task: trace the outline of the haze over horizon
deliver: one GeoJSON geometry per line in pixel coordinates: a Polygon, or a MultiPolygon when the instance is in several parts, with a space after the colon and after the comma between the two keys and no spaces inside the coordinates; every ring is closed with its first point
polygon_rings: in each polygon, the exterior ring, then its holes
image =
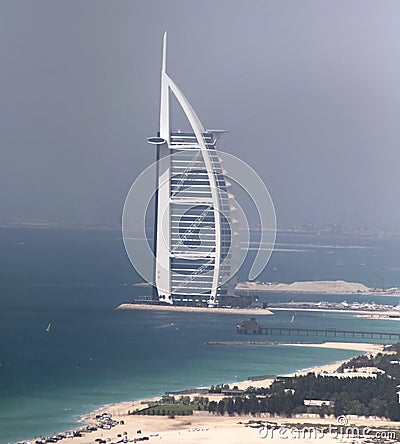
{"type": "Polygon", "coordinates": [[[154,159],[154,147],[147,144],[146,139],[157,132],[160,88],[161,40],[164,31],[168,30],[168,72],[190,101],[206,128],[228,129],[217,148],[243,159],[258,172],[270,191],[277,213],[278,228],[303,223],[340,223],[371,229],[399,230],[400,206],[396,197],[400,184],[400,125],[400,56],[399,2],[304,0],[300,2],[256,0],[247,3],[227,0],[194,2],[180,0],[133,2],[42,0],[34,2],[3,0],[0,5],[0,125],[1,129],[0,196],[0,220],[48,220],[79,224],[115,225],[119,223],[126,194],[134,180],[154,159]]]}

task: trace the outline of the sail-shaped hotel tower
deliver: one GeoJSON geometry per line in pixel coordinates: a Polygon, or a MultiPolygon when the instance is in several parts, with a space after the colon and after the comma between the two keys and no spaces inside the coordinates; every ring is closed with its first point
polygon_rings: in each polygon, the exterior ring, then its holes
{"type": "Polygon", "coordinates": [[[166,72],[166,32],[163,41],[161,80],[160,126],[157,137],[151,137],[147,140],[157,147],[157,189],[155,195],[154,288],[153,299],[170,304],[199,305],[216,306],[227,293],[232,284],[232,254],[231,249],[233,232],[232,225],[234,208],[229,183],[226,179],[216,147],[217,140],[223,131],[205,130],[197,115],[182,92],[166,72]],[[170,107],[171,94],[175,97],[188,121],[191,129],[187,132],[171,130],[170,107]]]}

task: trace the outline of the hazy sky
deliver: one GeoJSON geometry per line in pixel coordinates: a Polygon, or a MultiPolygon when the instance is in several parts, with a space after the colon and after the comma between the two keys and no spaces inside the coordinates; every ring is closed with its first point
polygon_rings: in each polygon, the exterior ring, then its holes
{"type": "Polygon", "coordinates": [[[300,223],[345,223],[372,228],[398,229],[400,225],[399,187],[400,183],[400,1],[338,0],[215,1],[139,0],[123,1],[79,0],[0,0],[0,219],[51,220],[78,223],[118,224],[125,197],[135,177],[154,159],[154,149],[145,142],[158,128],[160,58],[162,34],[168,29],[168,71],[190,101],[206,128],[223,128],[231,131],[221,139],[220,148],[243,159],[258,171],[271,193],[277,211],[278,227],[300,223]]]}

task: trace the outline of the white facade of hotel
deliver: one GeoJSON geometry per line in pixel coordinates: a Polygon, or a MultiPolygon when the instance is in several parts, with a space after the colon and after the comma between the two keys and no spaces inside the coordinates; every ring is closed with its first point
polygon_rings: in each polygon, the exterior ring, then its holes
{"type": "Polygon", "coordinates": [[[228,286],[226,282],[231,274],[232,215],[235,210],[232,204],[232,196],[229,183],[226,179],[216,148],[217,138],[221,135],[221,131],[210,131],[205,129],[187,99],[166,72],[166,34],[164,34],[161,79],[160,125],[158,137],[148,138],[149,142],[157,145],[159,163],[157,168],[158,184],[156,199],[155,285],[157,292],[156,298],[169,304],[180,303],[191,305],[201,302],[213,306],[217,305],[220,297],[226,295],[228,286]],[[191,128],[189,132],[172,131],[171,127],[170,110],[170,100],[173,94],[186,116],[191,128]]]}

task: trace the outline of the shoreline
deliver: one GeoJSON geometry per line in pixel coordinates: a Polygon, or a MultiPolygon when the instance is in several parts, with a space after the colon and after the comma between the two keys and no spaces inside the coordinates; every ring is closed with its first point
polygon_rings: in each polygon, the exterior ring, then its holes
{"type": "MultiPolygon", "coordinates": [[[[106,412],[120,423],[108,431],[100,429],[80,437],[60,439],[59,443],[87,444],[92,443],[97,439],[105,439],[110,438],[118,440],[117,435],[126,433],[129,439],[141,436],[136,434],[138,429],[147,435],[153,434],[150,439],[162,439],[164,444],[191,443],[201,435],[201,440],[208,443],[221,442],[229,435],[230,439],[226,442],[241,444],[245,442],[259,442],[257,431],[237,423],[255,418],[248,416],[235,417],[211,415],[206,412],[199,412],[192,415],[183,417],[179,416],[173,419],[163,416],[143,416],[129,415],[128,412],[144,406],[150,402],[158,400],[160,396],[150,398],[106,404],[80,417],[79,421],[81,425],[69,431],[81,430],[87,426],[96,424],[95,416],[106,412]]],[[[360,351],[364,354],[376,354],[384,350],[385,344],[327,342],[323,343],[290,344],[292,343],[279,344],[286,347],[312,347],[360,351]]],[[[323,372],[332,372],[350,359],[344,359],[332,363],[305,368],[283,376],[303,375],[312,372],[319,374],[323,372]]],[[[262,379],[251,379],[225,383],[243,390],[250,386],[257,387],[268,387],[275,379],[266,377],[262,379]]],[[[225,396],[221,394],[209,394],[203,395],[217,402],[225,396]]],[[[189,393],[184,396],[199,396],[199,393],[189,393]]],[[[288,423],[290,418],[280,418],[282,422],[288,423]]],[[[297,422],[305,422],[305,419],[297,419],[297,422]]],[[[279,418],[272,418],[276,422],[279,418]]],[[[378,424],[385,424],[382,420],[378,424]]],[[[307,422],[314,421],[309,418],[307,422]]],[[[36,442],[31,440],[26,442],[36,442]]]]}
{"type": "Polygon", "coordinates": [[[275,311],[285,311],[298,312],[302,311],[317,312],[324,312],[341,313],[352,314],[357,317],[364,317],[376,319],[385,318],[382,316],[388,316],[390,320],[398,320],[400,317],[400,311],[381,311],[346,309],[340,309],[318,308],[308,308],[286,307],[269,307],[269,309],[272,313],[275,311]]]}
{"type": "Polygon", "coordinates": [[[217,307],[213,308],[182,306],[154,305],[126,303],[122,303],[115,308],[116,311],[159,311],[170,312],[208,314],[246,315],[251,316],[256,316],[273,315],[275,311],[306,312],[326,312],[350,314],[356,317],[362,317],[374,319],[381,319],[400,320],[400,311],[390,311],[343,309],[292,307],[247,308],[223,308],[217,307]]]}
{"type": "Polygon", "coordinates": [[[283,283],[261,282],[241,282],[236,285],[235,290],[237,292],[272,293],[297,294],[310,294],[335,295],[386,296],[395,297],[400,296],[400,292],[399,288],[390,288],[386,290],[375,288],[370,288],[361,283],[355,282],[350,282],[342,280],[324,280],[320,281],[297,281],[289,284],[283,283]]]}
{"type": "Polygon", "coordinates": [[[256,308],[210,308],[196,307],[182,306],[154,305],[140,304],[124,303],[117,306],[115,310],[121,311],[126,310],[164,311],[175,312],[185,312],[192,313],[213,314],[248,315],[270,315],[274,314],[268,309],[256,308]]]}

